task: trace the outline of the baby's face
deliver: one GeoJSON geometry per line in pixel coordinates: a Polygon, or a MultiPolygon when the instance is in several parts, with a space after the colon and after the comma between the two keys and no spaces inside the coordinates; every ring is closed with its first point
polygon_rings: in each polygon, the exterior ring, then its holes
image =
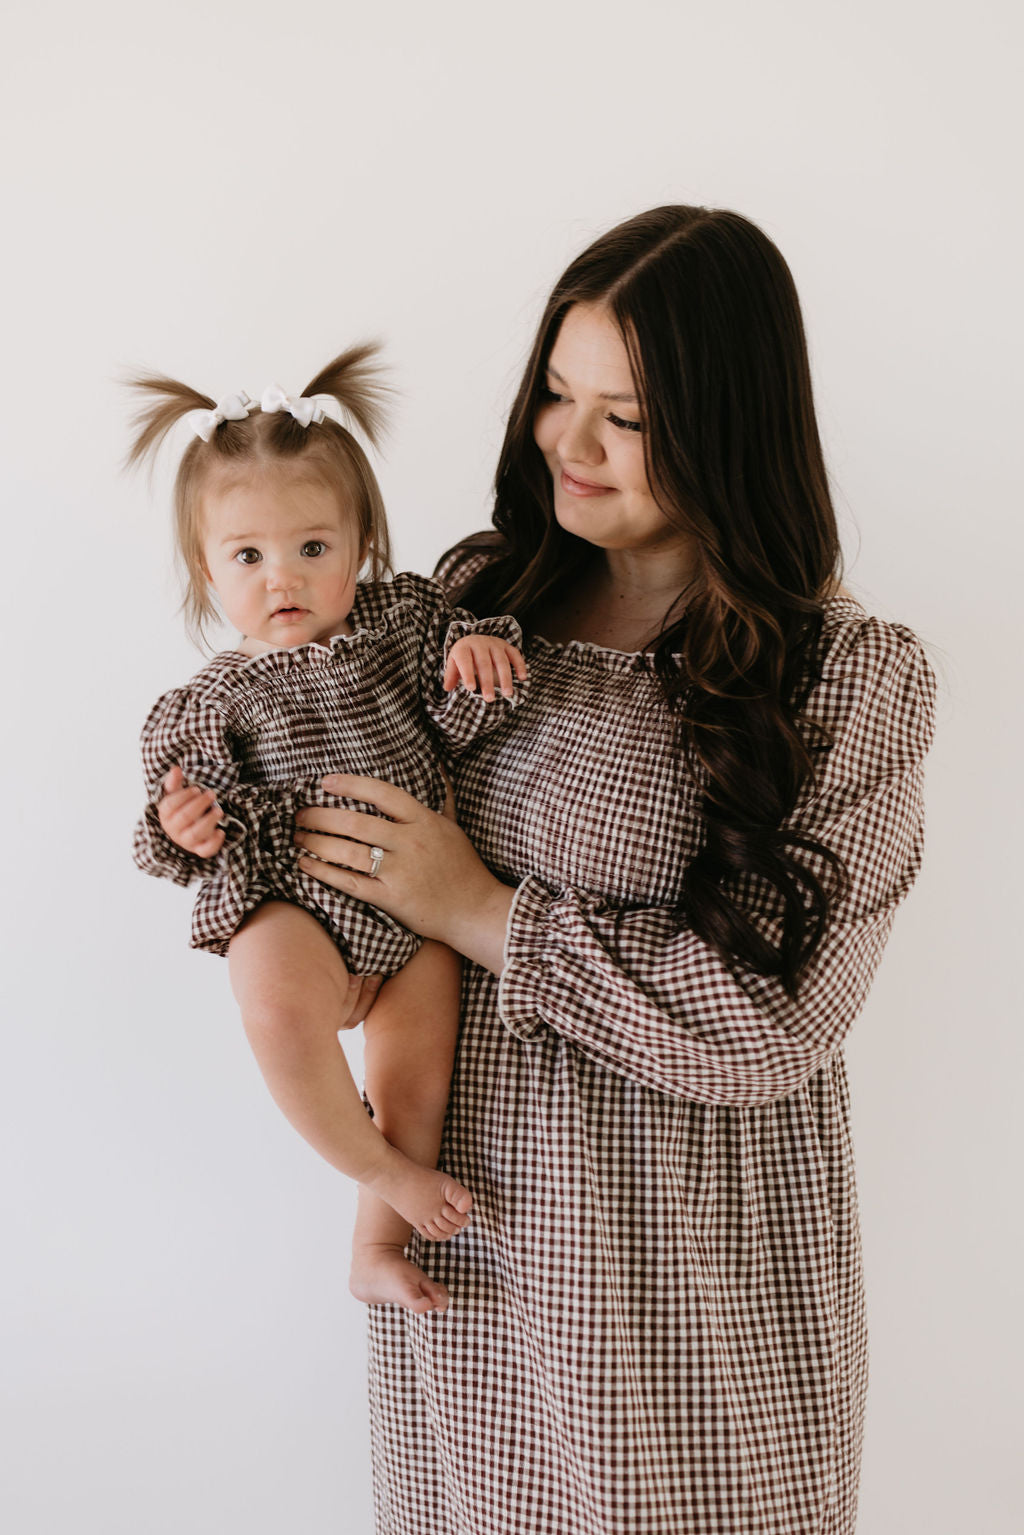
{"type": "Polygon", "coordinates": [[[208,577],[230,623],[240,630],[254,650],[293,648],[313,641],[326,642],[335,634],[352,632],[347,620],[353,604],[361,555],[356,519],[340,504],[336,493],[315,481],[275,469],[240,482],[211,487],[201,498],[204,561],[208,577]]]}

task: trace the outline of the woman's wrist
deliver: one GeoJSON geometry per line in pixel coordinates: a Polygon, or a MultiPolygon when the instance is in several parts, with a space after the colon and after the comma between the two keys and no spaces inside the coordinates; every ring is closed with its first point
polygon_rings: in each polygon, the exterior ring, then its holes
{"type": "Polygon", "coordinates": [[[503,968],[505,941],[508,918],[516,889],[491,877],[489,887],[480,893],[474,891],[472,901],[467,901],[461,910],[453,915],[443,936],[449,946],[469,959],[499,976],[503,968]]]}

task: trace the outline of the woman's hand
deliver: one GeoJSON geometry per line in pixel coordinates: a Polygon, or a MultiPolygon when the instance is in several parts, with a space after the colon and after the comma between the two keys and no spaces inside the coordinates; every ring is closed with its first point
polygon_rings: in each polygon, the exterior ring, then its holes
{"type": "Polygon", "coordinates": [[[336,774],[322,779],[325,791],[375,806],[387,819],[356,811],[323,807],[306,807],[296,817],[296,841],[305,851],[298,864],[309,875],[385,911],[413,931],[441,941],[498,974],[502,966],[505,929],[514,891],[492,876],[452,817],[429,810],[405,791],[375,778],[336,774]],[[382,853],[373,877],[373,847],[382,853]]]}

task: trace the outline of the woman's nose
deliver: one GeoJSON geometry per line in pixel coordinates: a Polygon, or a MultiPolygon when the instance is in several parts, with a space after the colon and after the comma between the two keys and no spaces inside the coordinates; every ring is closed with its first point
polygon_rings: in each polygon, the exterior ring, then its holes
{"type": "Polygon", "coordinates": [[[563,426],[563,430],[557,446],[558,456],[564,462],[593,465],[601,461],[603,453],[599,437],[587,412],[567,411],[563,426]]]}

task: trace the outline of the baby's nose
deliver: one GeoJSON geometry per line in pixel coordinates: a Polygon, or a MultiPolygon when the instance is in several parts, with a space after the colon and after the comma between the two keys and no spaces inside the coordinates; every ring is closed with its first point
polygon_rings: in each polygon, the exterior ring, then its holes
{"type": "Polygon", "coordinates": [[[268,590],[287,590],[297,584],[297,577],[295,569],[290,561],[268,561],[265,570],[265,577],[268,590]]]}

